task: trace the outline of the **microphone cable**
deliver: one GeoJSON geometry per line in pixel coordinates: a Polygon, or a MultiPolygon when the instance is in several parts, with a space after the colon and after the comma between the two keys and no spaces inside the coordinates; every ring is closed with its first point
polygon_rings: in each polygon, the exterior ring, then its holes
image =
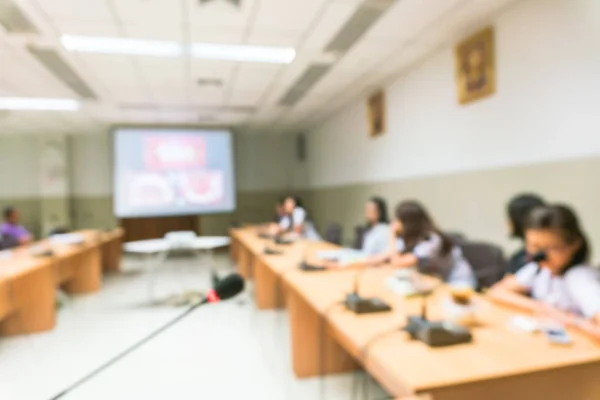
{"type": "MultiPolygon", "coordinates": [[[[392,329],[386,330],[378,333],[369,339],[369,340],[361,350],[360,353],[363,366],[366,367],[367,360],[371,346],[379,341],[400,331],[405,327],[403,326],[397,326],[392,329]]],[[[369,400],[368,386],[370,375],[364,367],[365,372],[365,378],[362,382],[362,387],[363,391],[362,396],[363,400],[369,400]]],[[[356,389],[357,384],[355,375],[353,378],[353,389],[356,389]]],[[[388,399],[396,398],[392,396],[388,399]]],[[[352,399],[354,399],[354,390],[352,399]]]]}

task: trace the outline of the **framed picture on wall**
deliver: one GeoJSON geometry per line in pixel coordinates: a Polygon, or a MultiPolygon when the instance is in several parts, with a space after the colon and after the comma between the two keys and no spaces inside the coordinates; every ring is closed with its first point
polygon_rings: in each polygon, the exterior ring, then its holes
{"type": "Polygon", "coordinates": [[[495,67],[495,57],[494,34],[492,27],[488,27],[459,43],[455,48],[456,82],[460,104],[466,104],[490,95],[495,92],[495,80],[496,76],[495,67]]]}
{"type": "Polygon", "coordinates": [[[368,119],[369,133],[370,137],[376,137],[382,135],[386,129],[385,96],[383,91],[380,91],[369,97],[367,104],[367,115],[368,119]]]}

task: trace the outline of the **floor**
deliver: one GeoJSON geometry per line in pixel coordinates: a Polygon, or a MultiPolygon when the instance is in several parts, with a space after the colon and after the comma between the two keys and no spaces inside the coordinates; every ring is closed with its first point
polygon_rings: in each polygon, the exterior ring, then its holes
{"type": "MultiPolygon", "coordinates": [[[[137,350],[61,397],[65,400],[159,400],[213,399],[307,400],[388,399],[380,387],[361,372],[330,377],[298,380],[291,371],[288,322],[285,311],[257,311],[251,296],[252,288],[249,284],[246,292],[234,300],[201,307],[137,350]]],[[[0,339],[0,400],[49,400],[156,329],[181,314],[186,308],[151,305],[150,296],[156,300],[187,290],[206,290],[210,284],[209,264],[213,264],[222,276],[234,270],[227,256],[201,259],[182,257],[172,258],[164,262],[150,275],[146,272],[151,260],[125,259],[123,273],[105,278],[103,290],[96,294],[68,299],[60,312],[56,328],[48,333],[0,339]],[[150,294],[149,283],[153,275],[155,284],[150,294]]]]}

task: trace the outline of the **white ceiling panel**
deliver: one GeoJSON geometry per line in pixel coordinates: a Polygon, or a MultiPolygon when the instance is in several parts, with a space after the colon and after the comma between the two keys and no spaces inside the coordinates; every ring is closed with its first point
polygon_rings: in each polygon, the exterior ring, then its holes
{"type": "Polygon", "coordinates": [[[216,88],[212,87],[200,88],[196,87],[191,90],[191,101],[194,106],[201,106],[218,107],[222,106],[225,99],[225,94],[223,88],[216,88]]]}
{"type": "Polygon", "coordinates": [[[124,33],[127,37],[137,39],[148,40],[181,41],[184,35],[182,26],[177,24],[160,24],[156,25],[142,24],[122,24],[124,33]]]}
{"type": "Polygon", "coordinates": [[[362,0],[332,0],[316,22],[312,29],[308,32],[305,40],[300,47],[302,50],[311,49],[315,49],[320,50],[325,48],[328,43],[336,34],[357,9],[362,0]]]}
{"type": "Polygon", "coordinates": [[[123,56],[99,54],[81,54],[80,56],[85,63],[106,86],[113,87],[121,85],[130,85],[138,82],[138,77],[134,62],[134,58],[130,56],[123,56]]]}
{"type": "Polygon", "coordinates": [[[134,24],[143,24],[151,26],[167,25],[172,26],[181,26],[184,14],[181,0],[108,0],[113,2],[120,21],[125,25],[134,24]]]}
{"type": "Polygon", "coordinates": [[[238,8],[227,2],[223,1],[216,1],[200,5],[198,0],[186,0],[188,4],[189,25],[194,29],[214,29],[224,31],[244,29],[248,23],[252,14],[253,7],[258,0],[245,0],[241,2],[241,7],[238,8]]]}
{"type": "MultiPolygon", "coordinates": [[[[105,22],[113,19],[109,9],[107,2],[112,0],[35,0],[45,12],[48,15],[54,20],[60,19],[65,20],[88,21],[98,21],[105,22]]],[[[116,0],[119,1],[128,1],[126,0],[116,0]]]]}
{"type": "Polygon", "coordinates": [[[54,21],[54,25],[58,31],[62,34],[90,36],[117,37],[120,35],[118,27],[114,22],[84,22],[76,20],[64,20],[60,19],[54,21]]]}
{"type": "Polygon", "coordinates": [[[260,32],[264,30],[268,31],[291,32],[302,32],[311,27],[318,17],[323,11],[329,0],[261,0],[259,10],[254,21],[253,29],[260,32]]]}
{"type": "Polygon", "coordinates": [[[190,41],[197,43],[203,42],[206,43],[233,44],[242,44],[244,33],[244,27],[242,26],[231,29],[226,29],[215,27],[207,27],[199,25],[192,25],[190,28],[190,41]]]}
{"type": "Polygon", "coordinates": [[[253,106],[257,104],[261,99],[265,92],[264,90],[247,91],[236,89],[230,96],[228,103],[229,105],[238,106],[253,106]]]}

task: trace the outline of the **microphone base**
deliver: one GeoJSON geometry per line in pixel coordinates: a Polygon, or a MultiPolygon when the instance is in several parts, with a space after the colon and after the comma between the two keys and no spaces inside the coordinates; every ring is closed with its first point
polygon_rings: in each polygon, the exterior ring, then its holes
{"type": "Polygon", "coordinates": [[[309,272],[319,272],[324,271],[327,269],[325,267],[321,266],[314,265],[308,264],[305,262],[301,262],[299,267],[302,271],[309,272]]]}
{"type": "Polygon", "coordinates": [[[282,255],[283,253],[283,251],[278,250],[270,248],[271,247],[266,247],[263,252],[266,255],[282,255]]]}
{"type": "Polygon", "coordinates": [[[418,340],[426,344],[431,347],[442,347],[468,343],[472,342],[472,336],[468,329],[458,325],[446,322],[430,321],[418,316],[409,316],[407,326],[403,329],[410,334],[412,339],[418,340]]]}
{"type": "Polygon", "coordinates": [[[366,314],[384,312],[391,311],[391,307],[380,299],[378,298],[364,298],[356,293],[351,293],[346,296],[345,303],[345,307],[357,314],[366,314]]]}

